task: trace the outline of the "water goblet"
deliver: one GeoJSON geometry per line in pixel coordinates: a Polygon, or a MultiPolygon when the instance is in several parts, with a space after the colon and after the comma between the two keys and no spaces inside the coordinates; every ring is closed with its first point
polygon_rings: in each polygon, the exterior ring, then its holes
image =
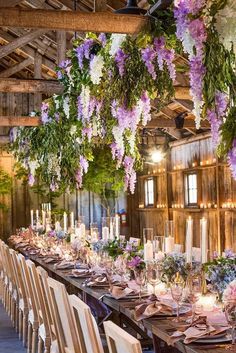
{"type": "Polygon", "coordinates": [[[193,276],[192,278],[190,275],[187,285],[185,289],[185,298],[188,303],[190,303],[191,307],[192,316],[191,317],[191,323],[194,321],[196,308],[196,304],[199,299],[201,295],[202,289],[201,283],[201,279],[198,277],[193,276]]]}
{"type": "Polygon", "coordinates": [[[135,280],[136,284],[140,286],[139,295],[139,302],[141,302],[142,301],[141,297],[142,299],[142,293],[143,287],[146,283],[146,269],[144,268],[138,268],[134,269],[135,280]]]}
{"type": "Polygon", "coordinates": [[[156,285],[159,283],[160,283],[160,267],[157,261],[151,261],[147,263],[147,281],[152,285],[153,289],[153,294],[155,294],[156,285]]]}
{"type": "Polygon", "coordinates": [[[227,322],[228,322],[231,327],[232,341],[232,346],[228,347],[227,348],[234,351],[236,350],[236,310],[236,299],[231,299],[233,300],[228,300],[224,301],[224,310],[227,322]]]}
{"type": "Polygon", "coordinates": [[[184,286],[184,281],[179,278],[178,278],[172,283],[171,284],[170,288],[172,297],[176,304],[177,305],[176,310],[176,314],[177,318],[172,321],[179,322],[180,320],[180,303],[182,299],[184,286]]]}

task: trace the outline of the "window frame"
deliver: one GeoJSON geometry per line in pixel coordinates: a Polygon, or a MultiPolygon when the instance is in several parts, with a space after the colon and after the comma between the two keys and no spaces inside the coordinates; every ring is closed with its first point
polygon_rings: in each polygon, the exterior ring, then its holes
{"type": "Polygon", "coordinates": [[[155,177],[151,176],[150,176],[144,179],[144,202],[145,208],[153,208],[155,207],[156,193],[155,177]],[[147,187],[149,179],[150,180],[154,181],[153,182],[153,203],[148,203],[149,199],[147,199],[148,196],[146,194],[147,187]]]}
{"type": "Polygon", "coordinates": [[[199,176],[197,171],[192,171],[184,173],[184,175],[185,199],[185,207],[188,208],[197,208],[198,206],[199,192],[200,194],[199,183],[199,176]],[[196,202],[190,202],[190,190],[195,190],[195,188],[190,188],[189,185],[189,178],[191,175],[195,175],[196,177],[196,202]]]}

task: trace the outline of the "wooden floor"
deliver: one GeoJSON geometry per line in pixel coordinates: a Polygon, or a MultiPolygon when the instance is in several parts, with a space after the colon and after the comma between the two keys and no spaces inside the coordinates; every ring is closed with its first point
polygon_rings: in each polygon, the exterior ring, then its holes
{"type": "Polygon", "coordinates": [[[3,307],[2,303],[0,301],[0,353],[26,353],[26,349],[22,346],[22,341],[19,340],[18,335],[13,327],[11,322],[3,307]]]}

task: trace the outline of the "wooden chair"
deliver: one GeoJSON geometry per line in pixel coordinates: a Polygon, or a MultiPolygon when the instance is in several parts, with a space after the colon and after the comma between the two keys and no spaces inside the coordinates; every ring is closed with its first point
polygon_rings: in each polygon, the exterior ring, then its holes
{"type": "Polygon", "coordinates": [[[28,317],[28,334],[27,338],[28,346],[27,352],[30,353],[36,353],[37,347],[39,323],[39,321],[36,302],[36,298],[35,298],[30,275],[28,266],[27,266],[25,258],[22,254],[18,254],[18,257],[21,265],[23,276],[23,278],[26,290],[28,305],[29,310],[28,317]]]}
{"type": "Polygon", "coordinates": [[[0,254],[2,267],[1,272],[1,276],[2,294],[2,301],[5,309],[7,312],[7,308],[8,302],[7,304],[8,292],[8,284],[7,267],[5,255],[4,246],[4,242],[2,241],[0,241],[0,254]]]}
{"type": "Polygon", "coordinates": [[[57,327],[56,332],[60,334],[57,336],[59,351],[61,353],[84,353],[80,345],[78,338],[78,331],[72,313],[67,292],[65,286],[61,283],[49,277],[47,278],[50,293],[49,297],[50,301],[50,305],[52,309],[52,316],[53,322],[55,327],[57,327]]]}
{"type": "Polygon", "coordinates": [[[45,307],[45,299],[44,297],[45,293],[43,290],[42,283],[39,277],[39,274],[34,263],[30,260],[27,260],[26,263],[29,269],[29,272],[32,284],[32,288],[34,293],[35,300],[38,316],[39,321],[38,338],[38,353],[41,353],[43,350],[43,345],[44,347],[44,353],[49,353],[50,351],[51,343],[50,322],[49,324],[47,313],[45,307]]]}
{"type": "MultiPolygon", "coordinates": [[[[53,319],[52,320],[53,312],[52,307],[51,307],[49,298],[50,294],[50,292],[47,279],[48,279],[48,272],[44,269],[42,267],[38,266],[36,270],[37,270],[42,291],[43,295],[43,303],[46,314],[49,327],[48,326],[49,330],[51,342],[50,352],[52,353],[56,353],[60,351],[58,345],[57,337],[61,334],[57,330],[57,326],[54,326],[53,319]]],[[[44,342],[41,342],[39,337],[39,344],[38,353],[41,353],[41,346],[44,342]]]]}
{"type": "Polygon", "coordinates": [[[75,318],[76,324],[78,330],[80,343],[83,353],[104,353],[104,352],[97,324],[94,318],[88,305],[86,304],[80,299],[75,295],[70,295],[69,298],[73,313],[75,318]]]}
{"type": "Polygon", "coordinates": [[[141,345],[139,341],[135,338],[126,332],[121,328],[112,322],[110,321],[105,321],[104,323],[104,327],[107,340],[108,343],[109,353],[142,353],[141,345]]]}
{"type": "Polygon", "coordinates": [[[2,240],[0,238],[0,298],[2,301],[3,302],[4,285],[4,270],[2,254],[1,249],[2,244],[2,240]]]}
{"type": "Polygon", "coordinates": [[[17,253],[13,250],[10,253],[12,258],[12,262],[15,270],[18,294],[18,316],[19,338],[24,340],[23,341],[23,345],[26,346],[27,338],[27,330],[28,314],[29,310],[27,296],[25,285],[23,278],[24,274],[23,274],[22,270],[17,253]]]}

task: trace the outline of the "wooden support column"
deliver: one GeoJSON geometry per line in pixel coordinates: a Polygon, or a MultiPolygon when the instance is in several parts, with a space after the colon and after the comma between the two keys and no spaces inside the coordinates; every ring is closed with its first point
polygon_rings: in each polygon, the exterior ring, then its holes
{"type": "Polygon", "coordinates": [[[222,249],[221,233],[220,220],[221,216],[220,207],[221,207],[220,202],[220,187],[219,182],[220,184],[219,175],[219,161],[217,157],[216,160],[216,192],[217,210],[217,244],[218,248],[217,250],[220,255],[222,251],[222,249]]]}
{"type": "MultiPolygon", "coordinates": [[[[41,79],[42,77],[42,55],[38,52],[36,52],[34,64],[34,78],[37,79],[41,79]]],[[[35,93],[34,96],[34,110],[40,110],[42,102],[42,93],[35,93]]]]}
{"type": "Polygon", "coordinates": [[[66,55],[66,31],[57,31],[57,62],[58,66],[63,60],[64,62],[66,55]]]}

